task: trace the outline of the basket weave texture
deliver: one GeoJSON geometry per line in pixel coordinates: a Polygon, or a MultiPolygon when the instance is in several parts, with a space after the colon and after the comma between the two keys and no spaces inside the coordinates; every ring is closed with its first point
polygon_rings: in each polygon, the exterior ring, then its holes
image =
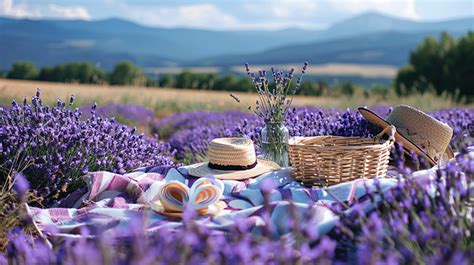
{"type": "Polygon", "coordinates": [[[383,132],[374,138],[347,137],[331,136],[301,137],[295,137],[289,140],[289,154],[291,163],[293,168],[292,172],[294,179],[310,186],[325,187],[361,178],[386,177],[390,153],[390,149],[394,143],[395,127],[391,126],[386,128],[383,132]],[[389,135],[388,140],[381,140],[383,134],[389,135]]]}

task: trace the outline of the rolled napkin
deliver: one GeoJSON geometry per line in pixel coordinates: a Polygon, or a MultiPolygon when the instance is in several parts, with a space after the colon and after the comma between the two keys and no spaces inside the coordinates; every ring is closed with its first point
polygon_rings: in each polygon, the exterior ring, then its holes
{"type": "Polygon", "coordinates": [[[209,206],[219,201],[223,193],[224,187],[223,182],[217,179],[200,178],[192,184],[191,188],[190,188],[181,182],[177,181],[171,181],[163,185],[158,192],[160,201],[163,207],[166,212],[182,212],[186,206],[190,207],[197,211],[202,213],[206,212],[209,206]]]}

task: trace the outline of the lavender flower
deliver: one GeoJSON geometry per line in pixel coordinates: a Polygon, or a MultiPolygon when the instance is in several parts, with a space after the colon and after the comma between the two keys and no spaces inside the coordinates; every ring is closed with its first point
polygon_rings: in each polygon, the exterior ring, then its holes
{"type": "Polygon", "coordinates": [[[438,179],[432,180],[426,179],[420,180],[401,177],[397,187],[384,194],[381,190],[380,186],[368,196],[362,198],[358,203],[362,206],[369,200],[376,204],[375,210],[366,215],[360,212],[356,215],[342,215],[342,225],[332,233],[338,236],[345,235],[349,237],[348,242],[352,247],[345,249],[346,253],[355,252],[359,264],[390,263],[427,263],[432,264],[449,263],[455,260],[466,263],[473,262],[474,253],[471,246],[472,238],[472,216],[470,212],[468,202],[472,200],[471,195],[466,189],[472,181],[472,176],[466,179],[469,169],[463,166],[471,162],[473,158],[461,153],[457,156],[459,163],[449,163],[445,168],[438,171],[438,179]]]}
{"type": "MultiPolygon", "coordinates": [[[[304,264],[323,263],[328,264],[334,255],[336,243],[328,237],[318,238],[311,243],[297,244],[288,245],[285,239],[274,239],[267,237],[251,237],[249,231],[252,227],[238,224],[227,234],[217,231],[212,231],[190,219],[184,220],[183,227],[179,229],[163,228],[157,233],[149,234],[143,233],[145,221],[138,215],[121,234],[114,238],[104,235],[89,239],[69,239],[50,250],[42,240],[36,240],[16,229],[9,234],[10,243],[7,248],[7,258],[10,263],[49,264],[55,261],[60,264],[82,264],[86,263],[129,264],[240,264],[246,262],[267,264],[271,263],[278,264],[299,263],[304,264]]],[[[308,239],[303,236],[298,240],[303,242],[308,239]]]]}
{"type": "MultiPolygon", "coordinates": [[[[153,119],[153,112],[150,110],[140,105],[126,104],[109,104],[104,106],[98,107],[96,106],[93,113],[97,116],[103,118],[113,118],[120,123],[131,126],[145,127],[149,126],[153,119]]],[[[85,119],[89,118],[91,116],[90,111],[92,106],[86,106],[79,109],[83,113],[82,118],[85,119]]]]}
{"type": "Polygon", "coordinates": [[[19,173],[15,175],[15,176],[13,184],[13,189],[15,192],[18,199],[19,200],[23,200],[23,198],[25,198],[26,193],[30,187],[29,183],[23,175],[19,173]]]}
{"type": "MultiPolygon", "coordinates": [[[[434,180],[436,192],[429,191],[431,186],[419,183],[414,179],[405,179],[396,187],[383,196],[380,184],[376,186],[376,190],[371,192],[371,199],[363,197],[352,206],[354,211],[350,215],[340,212],[341,222],[328,236],[319,236],[312,228],[312,221],[316,213],[308,210],[308,216],[301,216],[291,202],[288,207],[289,225],[289,234],[276,239],[271,236],[272,227],[267,210],[263,211],[260,217],[263,223],[262,234],[252,236],[250,232],[255,226],[248,220],[237,221],[225,234],[205,227],[194,221],[195,213],[186,212],[181,228],[164,228],[155,233],[144,233],[146,222],[140,214],[114,238],[104,235],[89,239],[67,239],[65,243],[56,245],[53,249],[48,248],[43,241],[31,237],[15,229],[9,233],[10,242],[7,248],[6,259],[11,263],[49,263],[53,261],[66,264],[85,262],[84,257],[89,261],[111,264],[148,263],[167,264],[172,263],[195,264],[209,263],[240,264],[244,263],[281,264],[329,264],[333,263],[380,264],[412,264],[417,263],[440,264],[469,264],[473,262],[472,237],[472,220],[465,204],[471,200],[469,192],[459,196],[449,196],[449,191],[459,191],[463,173],[469,169],[462,167],[473,159],[460,154],[460,163],[450,163],[446,169],[439,172],[445,181],[434,180]],[[375,209],[367,214],[362,210],[369,199],[376,203],[375,209]]],[[[275,186],[269,184],[268,189],[264,189],[264,193],[270,193],[275,186]]],[[[267,201],[263,208],[271,209],[272,203],[267,201]]]]}
{"type": "MultiPolygon", "coordinates": [[[[186,162],[193,162],[200,161],[205,158],[208,142],[214,138],[221,137],[245,136],[251,138],[258,146],[260,142],[260,129],[263,125],[262,121],[251,115],[235,111],[219,113],[215,112],[196,111],[185,113],[180,113],[152,123],[152,131],[167,139],[172,148],[176,150],[176,158],[180,160],[187,158],[186,162]]],[[[285,122],[291,136],[306,136],[329,135],[371,137],[381,130],[369,123],[355,110],[320,109],[312,107],[299,107],[294,109],[289,109],[285,122]]],[[[438,111],[430,113],[435,117],[455,128],[455,134],[450,145],[456,150],[462,147],[460,143],[468,139],[468,125],[474,118],[474,109],[451,109],[438,111]]],[[[387,116],[391,108],[387,106],[378,106],[372,109],[381,116],[387,116]]],[[[402,154],[396,161],[401,161],[400,165],[404,165],[404,158],[402,154]]],[[[262,105],[259,100],[256,108],[260,109],[262,105]]]]}
{"type": "Polygon", "coordinates": [[[103,118],[95,115],[96,106],[92,106],[92,116],[82,121],[80,111],[69,109],[62,101],[58,101],[56,107],[44,106],[40,97],[34,96],[31,101],[32,105],[25,101],[22,106],[13,101],[12,108],[0,110],[0,143],[2,155],[0,157],[0,180],[4,182],[10,169],[22,172],[30,183],[32,191],[37,195],[42,196],[46,205],[50,205],[70,192],[84,185],[81,176],[88,171],[107,170],[114,172],[122,173],[140,166],[163,164],[172,164],[168,145],[135,133],[136,131],[118,123],[113,119],[103,118]]]}
{"type": "MultiPolygon", "coordinates": [[[[56,245],[53,249],[48,248],[43,241],[31,237],[15,229],[8,234],[10,240],[5,257],[11,263],[48,263],[73,264],[87,261],[111,264],[147,264],[151,263],[164,264],[174,263],[193,264],[213,263],[222,264],[260,263],[265,264],[329,264],[333,263],[380,264],[412,264],[417,263],[440,264],[469,264],[473,262],[474,252],[472,248],[472,219],[467,207],[472,195],[467,192],[462,192],[461,182],[472,181],[472,171],[468,166],[473,159],[461,152],[457,157],[459,162],[450,164],[438,172],[440,179],[433,180],[437,190],[431,191],[432,184],[420,183],[415,179],[403,178],[395,188],[383,194],[380,185],[368,196],[361,197],[352,207],[354,211],[347,215],[344,211],[337,211],[341,219],[340,224],[326,236],[321,236],[312,229],[312,220],[317,213],[309,210],[307,216],[300,216],[291,201],[288,206],[289,226],[289,233],[281,238],[272,238],[271,233],[273,228],[266,210],[262,211],[260,217],[263,225],[261,234],[252,236],[250,232],[256,227],[250,220],[238,220],[225,234],[205,227],[194,221],[194,212],[186,212],[183,221],[183,226],[179,228],[164,228],[155,233],[144,233],[146,221],[140,214],[114,238],[103,234],[91,239],[66,239],[65,243],[56,245]],[[367,213],[362,210],[368,202],[375,203],[375,209],[367,213]]],[[[268,184],[263,193],[270,193],[275,186],[268,184]]],[[[263,208],[271,209],[272,203],[267,201],[263,208]]],[[[83,230],[82,234],[88,234],[87,230],[83,230]]]]}
{"type": "MultiPolygon", "coordinates": [[[[222,137],[249,137],[256,143],[257,151],[259,153],[260,133],[263,122],[253,115],[234,111],[221,113],[200,111],[185,113],[180,113],[161,120],[152,124],[152,130],[162,136],[168,139],[171,148],[176,150],[175,156],[179,160],[184,160],[189,163],[204,160],[207,150],[208,144],[213,138],[222,137]]],[[[365,120],[357,111],[351,110],[343,112],[336,110],[325,110],[309,107],[303,107],[289,110],[285,123],[289,130],[291,136],[312,136],[321,135],[370,136],[377,131],[375,127],[369,125],[365,120]]]]}
{"type": "Polygon", "coordinates": [[[301,72],[301,74],[295,87],[290,91],[291,82],[293,78],[294,69],[291,69],[289,73],[284,73],[283,71],[273,68],[271,68],[274,83],[274,87],[270,89],[266,71],[262,70],[258,70],[258,76],[251,72],[248,64],[245,64],[246,72],[253,82],[261,104],[258,104],[254,112],[258,117],[265,121],[280,122],[284,120],[290,107],[293,98],[286,99],[290,96],[295,95],[300,86],[302,78],[309,63],[305,62],[301,72]]]}
{"type": "Polygon", "coordinates": [[[254,115],[233,111],[220,113],[200,111],[185,113],[180,113],[161,120],[152,124],[152,131],[164,137],[169,137],[168,142],[171,147],[175,152],[176,159],[183,160],[188,163],[204,160],[206,156],[208,144],[212,139],[219,137],[224,137],[241,136],[246,135],[251,138],[255,138],[253,135],[257,134],[254,126],[256,119],[254,115]]]}
{"type": "MultiPolygon", "coordinates": [[[[89,239],[69,239],[51,249],[41,240],[15,229],[8,233],[9,243],[5,253],[0,255],[0,263],[25,264],[71,264],[87,262],[113,264],[180,264],[240,264],[244,263],[277,264],[351,263],[366,264],[387,263],[470,264],[474,262],[472,222],[472,190],[468,188],[474,175],[474,161],[467,151],[472,144],[469,139],[469,128],[474,116],[474,109],[447,109],[431,113],[438,119],[449,124],[456,131],[450,145],[460,154],[445,169],[439,170],[434,180],[418,181],[405,177],[403,149],[399,146],[392,154],[398,165],[401,173],[395,188],[383,194],[380,182],[376,181],[375,189],[351,206],[353,210],[349,215],[341,203],[331,207],[342,221],[326,236],[319,235],[312,222],[318,213],[309,210],[306,216],[300,216],[292,203],[288,202],[288,234],[280,238],[271,237],[273,226],[269,220],[271,212],[264,210],[258,217],[263,226],[258,228],[255,220],[243,220],[224,233],[207,228],[194,221],[194,212],[185,212],[183,227],[174,229],[165,228],[151,234],[144,233],[145,220],[140,215],[116,237],[104,235],[89,239]],[[362,210],[371,202],[375,208],[367,213],[362,210]],[[251,235],[257,229],[263,233],[251,235]]],[[[39,94],[21,106],[14,101],[11,108],[0,109],[0,162],[3,179],[7,168],[13,167],[22,172],[36,194],[44,196],[49,204],[81,185],[80,176],[88,171],[105,169],[121,173],[138,166],[170,163],[170,146],[176,150],[177,159],[199,160],[204,158],[209,140],[216,137],[235,136],[246,136],[258,143],[261,121],[253,115],[239,112],[212,113],[199,111],[177,114],[153,123],[153,130],[168,139],[168,145],[136,134],[134,130],[96,114],[97,106],[92,106],[92,115],[84,120],[79,111],[68,109],[62,101],[52,108],[43,105],[39,94]]],[[[288,110],[285,122],[292,136],[337,135],[370,137],[379,131],[354,110],[328,110],[308,107],[288,110]]],[[[255,83],[261,89],[267,81],[263,71],[256,76],[247,69],[251,77],[257,79],[255,83]]],[[[288,75],[273,69],[274,78],[286,83],[293,75],[292,70],[288,75]]],[[[19,195],[28,187],[16,174],[18,181],[13,187],[19,195]]],[[[262,187],[266,197],[277,187],[269,182],[262,187]]],[[[382,116],[387,115],[391,108],[382,106],[375,109],[382,116]]],[[[276,89],[265,91],[272,98],[278,93],[276,89]]],[[[272,205],[268,199],[263,209],[271,209],[272,205]]],[[[259,100],[258,110],[263,109],[265,103],[259,100]]],[[[85,236],[89,230],[81,230],[85,236]]]]}

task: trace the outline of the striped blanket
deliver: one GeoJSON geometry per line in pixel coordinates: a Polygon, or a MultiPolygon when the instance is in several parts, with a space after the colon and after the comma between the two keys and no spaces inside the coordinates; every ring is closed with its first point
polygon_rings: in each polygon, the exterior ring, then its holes
{"type": "MultiPolygon", "coordinates": [[[[106,172],[95,172],[84,176],[87,187],[72,194],[55,208],[43,209],[29,207],[28,209],[35,225],[40,232],[45,231],[51,225],[56,225],[54,236],[77,237],[82,227],[87,227],[93,233],[108,233],[113,234],[125,227],[136,215],[144,215],[148,221],[148,231],[153,232],[165,227],[178,227],[182,224],[179,219],[174,219],[153,211],[149,206],[150,202],[156,200],[159,187],[168,181],[177,180],[189,186],[197,179],[188,175],[185,167],[178,168],[166,166],[142,168],[130,173],[122,175],[106,172]]],[[[304,215],[311,207],[316,213],[311,221],[318,229],[321,234],[327,233],[336,223],[339,219],[327,207],[335,203],[344,202],[350,205],[366,194],[368,188],[374,188],[373,180],[358,180],[333,186],[327,189],[305,188],[291,178],[289,169],[283,169],[279,171],[265,174],[253,179],[242,181],[236,181],[228,180],[224,181],[225,187],[222,199],[227,203],[227,208],[220,214],[216,216],[201,217],[197,222],[215,229],[225,231],[237,221],[245,220],[252,228],[252,232],[259,233],[262,226],[266,222],[272,222],[275,238],[288,233],[289,213],[290,200],[298,208],[298,214],[304,215]],[[267,198],[270,202],[270,218],[261,218],[265,199],[262,187],[270,182],[277,183],[275,188],[271,190],[267,198]]],[[[397,185],[397,180],[393,178],[378,179],[383,191],[397,185]]]]}

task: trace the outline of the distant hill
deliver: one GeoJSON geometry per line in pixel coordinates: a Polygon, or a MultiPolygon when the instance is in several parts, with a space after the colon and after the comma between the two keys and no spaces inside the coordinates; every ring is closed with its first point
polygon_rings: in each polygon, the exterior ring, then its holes
{"type": "Polygon", "coordinates": [[[465,32],[469,30],[474,30],[474,17],[432,22],[422,22],[398,18],[385,15],[380,13],[372,12],[368,12],[334,24],[321,34],[325,38],[329,38],[355,36],[363,34],[392,31],[408,33],[421,32],[439,32],[443,31],[454,32],[465,32]]]}
{"type": "Polygon", "coordinates": [[[409,54],[425,37],[430,36],[438,37],[442,31],[446,31],[456,37],[464,34],[470,30],[474,30],[474,18],[468,18],[436,22],[420,22],[391,17],[379,13],[369,12],[334,24],[326,30],[318,32],[318,40],[313,42],[283,46],[262,52],[219,56],[195,62],[189,64],[218,65],[226,66],[237,65],[242,65],[246,62],[253,64],[281,64],[300,63],[307,60],[314,64],[339,63],[372,64],[390,65],[399,67],[407,63],[409,54]]]}
{"type": "Polygon", "coordinates": [[[0,53],[7,55],[0,58],[0,67],[9,67],[14,60],[29,60],[38,65],[49,65],[82,59],[102,64],[106,68],[112,67],[120,58],[129,59],[143,66],[160,66],[177,65],[184,61],[230,53],[256,52],[288,44],[315,40],[316,36],[309,31],[301,30],[261,31],[217,31],[176,28],[172,29],[145,27],[128,21],[117,19],[111,19],[96,21],[29,20],[25,19],[18,20],[5,18],[0,18],[0,25],[1,38],[0,45],[0,53]]]}
{"type": "MultiPolygon", "coordinates": [[[[224,66],[243,65],[244,63],[257,64],[281,64],[302,63],[307,60],[312,64],[342,63],[388,65],[400,67],[406,63],[410,52],[428,35],[437,36],[440,32],[425,32],[407,33],[387,31],[387,32],[370,33],[362,35],[332,40],[328,40],[304,44],[293,45],[272,49],[259,53],[218,56],[197,62],[190,62],[191,65],[201,64],[205,66],[217,65],[224,66]]],[[[457,32],[454,32],[454,37],[461,34],[457,32]]]]}
{"type": "Polygon", "coordinates": [[[110,19],[94,21],[62,20],[39,20],[0,18],[0,68],[8,69],[15,60],[30,60],[38,66],[51,65],[67,62],[87,60],[100,65],[105,69],[109,69],[120,60],[127,59],[145,67],[182,66],[190,65],[199,66],[205,65],[222,66],[240,64],[246,61],[259,64],[280,63],[284,64],[299,62],[306,59],[313,63],[336,62],[381,64],[399,66],[405,63],[409,52],[425,35],[437,35],[442,31],[447,31],[457,36],[474,28],[474,18],[470,18],[438,22],[418,22],[391,17],[376,13],[367,13],[336,23],[325,30],[290,29],[275,31],[251,31],[247,30],[237,31],[219,31],[179,28],[160,28],[144,26],[121,19],[110,19]]]}

